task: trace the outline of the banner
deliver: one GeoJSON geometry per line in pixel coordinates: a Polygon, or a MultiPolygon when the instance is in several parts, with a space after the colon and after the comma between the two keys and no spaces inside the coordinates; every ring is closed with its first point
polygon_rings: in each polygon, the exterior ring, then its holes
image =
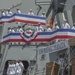
{"type": "Polygon", "coordinates": [[[40,23],[42,25],[46,25],[46,17],[42,17],[33,15],[23,14],[15,14],[17,13],[14,14],[10,16],[4,16],[0,17],[0,24],[5,23],[17,22],[21,22],[29,24],[33,25],[31,24],[38,25],[40,23]]]}
{"type": "Polygon", "coordinates": [[[29,34],[25,32],[21,33],[14,32],[16,33],[10,33],[4,36],[1,42],[2,43],[16,42],[26,42],[24,43],[29,42],[49,42],[56,39],[67,39],[74,38],[75,36],[75,30],[71,29],[58,29],[58,30],[51,32],[32,32],[29,36],[29,34]]]}

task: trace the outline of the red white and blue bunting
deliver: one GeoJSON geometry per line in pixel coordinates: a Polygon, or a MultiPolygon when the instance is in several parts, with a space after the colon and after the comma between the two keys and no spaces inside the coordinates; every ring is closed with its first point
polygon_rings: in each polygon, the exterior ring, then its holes
{"type": "Polygon", "coordinates": [[[46,17],[42,17],[33,15],[23,14],[15,14],[17,13],[14,14],[10,16],[4,16],[0,17],[0,24],[5,23],[18,22],[26,23],[31,24],[37,25],[39,23],[42,25],[46,25],[46,17]]]}
{"type": "Polygon", "coordinates": [[[5,43],[14,42],[26,42],[24,43],[31,42],[49,42],[56,39],[67,39],[74,38],[75,36],[75,30],[71,29],[58,29],[58,30],[51,32],[34,32],[30,34],[30,35],[25,32],[21,33],[10,33],[4,36],[1,43],[5,43]]]}

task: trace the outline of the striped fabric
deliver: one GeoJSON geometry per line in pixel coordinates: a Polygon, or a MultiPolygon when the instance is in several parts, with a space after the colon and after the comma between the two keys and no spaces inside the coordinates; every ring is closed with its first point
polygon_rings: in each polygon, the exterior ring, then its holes
{"type": "Polygon", "coordinates": [[[4,16],[0,17],[0,24],[7,22],[7,23],[16,22],[21,22],[31,24],[37,25],[39,23],[42,25],[46,25],[46,17],[35,16],[31,15],[23,14],[15,14],[17,13],[14,14],[10,16],[4,16]]]}
{"type": "Polygon", "coordinates": [[[16,42],[49,42],[56,39],[67,39],[74,38],[75,36],[75,30],[71,29],[58,29],[58,30],[51,32],[32,32],[29,36],[29,34],[25,32],[26,33],[22,32],[24,33],[10,33],[4,36],[1,42],[2,43],[16,42]]]}

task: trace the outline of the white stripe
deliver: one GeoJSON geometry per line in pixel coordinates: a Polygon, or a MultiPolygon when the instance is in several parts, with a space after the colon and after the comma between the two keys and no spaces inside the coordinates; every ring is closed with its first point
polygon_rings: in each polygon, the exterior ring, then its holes
{"type": "MultiPolygon", "coordinates": [[[[38,39],[45,39],[45,38],[49,39],[57,35],[58,36],[64,36],[62,35],[69,36],[75,36],[75,33],[71,32],[58,32],[56,33],[55,33],[51,35],[39,35],[35,38],[38,39]]],[[[11,36],[9,38],[9,36],[3,39],[2,41],[5,41],[11,39],[23,39],[19,36],[13,36],[15,35],[11,36]]],[[[35,32],[34,35],[34,36],[30,38],[28,38],[28,39],[24,37],[24,39],[28,41],[34,38],[36,34],[35,32]]]]}
{"type": "Polygon", "coordinates": [[[33,18],[35,19],[31,18],[23,17],[15,16],[15,19],[25,20],[29,21],[27,20],[31,21],[40,22],[45,22],[46,24],[46,20],[38,19],[37,19],[33,18]]]}
{"type": "Polygon", "coordinates": [[[9,21],[15,19],[15,17],[10,17],[12,18],[4,18],[0,20],[2,21],[9,21]]]}
{"type": "Polygon", "coordinates": [[[61,36],[66,35],[66,36],[70,35],[71,36],[75,36],[75,33],[71,32],[59,32],[55,33],[51,35],[40,35],[35,38],[43,38],[41,39],[46,38],[51,38],[55,36],[61,36]]]}

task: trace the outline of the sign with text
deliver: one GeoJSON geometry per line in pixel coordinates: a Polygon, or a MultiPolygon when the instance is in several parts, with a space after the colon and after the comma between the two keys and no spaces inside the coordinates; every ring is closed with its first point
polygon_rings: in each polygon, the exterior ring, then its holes
{"type": "Polygon", "coordinates": [[[64,41],[62,41],[55,44],[49,46],[45,48],[43,48],[39,50],[38,51],[38,55],[41,55],[47,53],[52,53],[58,51],[63,50],[67,48],[68,48],[68,41],[66,40],[64,41]]]}

